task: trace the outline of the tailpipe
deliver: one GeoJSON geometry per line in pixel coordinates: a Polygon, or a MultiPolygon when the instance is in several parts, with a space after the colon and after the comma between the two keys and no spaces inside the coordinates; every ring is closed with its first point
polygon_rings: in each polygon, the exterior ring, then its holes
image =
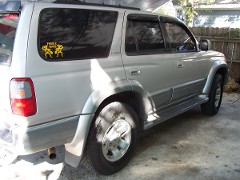
{"type": "Polygon", "coordinates": [[[54,160],[56,158],[56,154],[55,147],[51,147],[53,148],[49,148],[48,151],[48,157],[52,160],[54,160]]]}

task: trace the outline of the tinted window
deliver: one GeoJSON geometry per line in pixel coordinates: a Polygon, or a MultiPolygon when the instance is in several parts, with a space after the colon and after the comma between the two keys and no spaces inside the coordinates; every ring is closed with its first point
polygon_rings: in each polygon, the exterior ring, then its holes
{"type": "Polygon", "coordinates": [[[39,32],[39,51],[42,58],[49,61],[69,60],[80,59],[100,58],[107,57],[109,53],[112,40],[117,17],[117,12],[92,10],[54,8],[56,9],[46,9],[42,11],[40,19],[39,32]]]}
{"type": "Polygon", "coordinates": [[[127,53],[137,53],[136,42],[133,35],[133,32],[131,24],[128,22],[126,34],[125,47],[127,53]]]}
{"type": "Polygon", "coordinates": [[[126,39],[125,44],[127,54],[128,53],[133,53],[138,51],[139,53],[158,52],[163,51],[164,49],[164,42],[160,28],[159,23],[156,21],[146,21],[134,20],[130,20],[128,23],[126,35],[126,39]]]}
{"type": "Polygon", "coordinates": [[[16,30],[19,18],[18,19],[18,14],[0,14],[0,65],[5,65],[9,66],[11,62],[11,58],[13,49],[14,42],[16,30]]]}
{"type": "Polygon", "coordinates": [[[176,51],[178,52],[195,51],[196,49],[195,41],[194,40],[190,33],[188,33],[188,31],[181,26],[177,24],[173,23],[165,23],[165,27],[168,34],[169,38],[170,45],[172,50],[176,52],[176,51]]]}

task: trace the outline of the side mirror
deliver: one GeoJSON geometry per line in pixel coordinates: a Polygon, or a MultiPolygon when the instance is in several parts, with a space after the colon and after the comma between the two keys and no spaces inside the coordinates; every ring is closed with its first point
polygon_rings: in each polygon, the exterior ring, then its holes
{"type": "Polygon", "coordinates": [[[204,51],[207,51],[211,49],[211,41],[206,39],[204,39],[200,41],[199,48],[204,51]]]}

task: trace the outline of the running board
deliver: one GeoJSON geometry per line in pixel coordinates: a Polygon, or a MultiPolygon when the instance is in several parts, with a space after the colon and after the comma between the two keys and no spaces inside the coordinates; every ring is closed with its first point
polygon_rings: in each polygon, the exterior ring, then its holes
{"type": "Polygon", "coordinates": [[[204,95],[201,95],[201,96],[190,98],[187,100],[169,105],[165,107],[160,109],[156,112],[149,115],[147,120],[144,123],[144,130],[146,130],[160,123],[178,115],[191,109],[198,106],[203,103],[207,102],[209,98],[204,95]]]}

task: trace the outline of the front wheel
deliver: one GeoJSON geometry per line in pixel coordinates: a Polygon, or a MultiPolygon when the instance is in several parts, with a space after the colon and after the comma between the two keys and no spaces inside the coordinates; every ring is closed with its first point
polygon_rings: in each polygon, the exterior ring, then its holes
{"type": "Polygon", "coordinates": [[[201,109],[203,114],[208,115],[215,115],[218,111],[220,107],[222,99],[223,89],[223,79],[221,75],[220,74],[216,74],[210,91],[209,98],[208,102],[205,103],[201,105],[201,109]]]}
{"type": "Polygon", "coordinates": [[[138,119],[136,114],[128,105],[118,102],[112,102],[104,107],[100,112],[96,118],[93,127],[91,128],[85,152],[86,152],[85,157],[89,162],[89,163],[97,172],[101,174],[108,175],[112,174],[122,169],[129,161],[132,155],[138,141],[139,135],[139,124],[138,119]]]}

